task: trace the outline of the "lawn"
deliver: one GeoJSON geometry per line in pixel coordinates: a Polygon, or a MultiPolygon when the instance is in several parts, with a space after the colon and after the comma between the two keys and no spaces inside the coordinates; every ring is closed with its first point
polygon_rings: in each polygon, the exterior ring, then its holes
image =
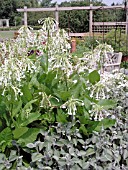
{"type": "Polygon", "coordinates": [[[14,32],[16,31],[0,31],[0,39],[13,38],[14,36],[14,32]]]}

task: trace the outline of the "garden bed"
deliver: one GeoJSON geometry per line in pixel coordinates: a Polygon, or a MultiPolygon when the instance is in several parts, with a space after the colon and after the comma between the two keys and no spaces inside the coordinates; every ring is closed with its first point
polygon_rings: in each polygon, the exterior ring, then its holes
{"type": "Polygon", "coordinates": [[[127,101],[128,86],[127,82],[128,78],[125,74],[114,71],[110,73],[99,74],[102,62],[102,57],[105,57],[106,52],[113,51],[112,47],[105,44],[101,44],[93,51],[86,51],[86,60],[82,60],[77,56],[71,54],[68,34],[63,29],[56,32],[55,28],[56,22],[53,18],[48,18],[40,23],[43,23],[42,29],[34,33],[25,27],[20,28],[19,35],[16,39],[3,41],[0,45],[0,58],[5,61],[0,67],[0,144],[0,169],[21,170],[38,170],[42,169],[57,170],[79,170],[83,169],[88,170],[115,170],[119,169],[126,170],[128,166],[128,152],[127,148],[128,138],[128,108],[127,101]],[[96,70],[94,66],[99,66],[96,70]]]}

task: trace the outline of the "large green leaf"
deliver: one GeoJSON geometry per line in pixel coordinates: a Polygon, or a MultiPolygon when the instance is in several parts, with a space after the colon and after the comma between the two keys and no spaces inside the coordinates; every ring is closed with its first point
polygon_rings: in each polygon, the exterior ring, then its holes
{"type": "Polygon", "coordinates": [[[89,82],[93,84],[94,84],[100,81],[100,76],[97,70],[92,71],[89,75],[89,82]]]}
{"type": "Polygon", "coordinates": [[[20,126],[26,126],[31,123],[39,119],[39,118],[41,114],[38,112],[32,112],[34,113],[29,113],[29,115],[28,116],[23,119],[25,120],[21,120],[20,126]]]}
{"type": "Polygon", "coordinates": [[[11,115],[13,117],[17,115],[15,114],[19,114],[18,113],[22,107],[22,100],[18,100],[18,102],[17,100],[13,106],[12,112],[11,115]]]}
{"type": "Polygon", "coordinates": [[[61,99],[61,100],[65,101],[69,100],[68,99],[71,95],[72,94],[68,91],[60,91],[59,96],[61,99]]]}
{"type": "Polygon", "coordinates": [[[83,133],[85,135],[89,134],[88,133],[87,130],[84,125],[85,124],[81,124],[80,129],[79,127],[79,131],[83,133]]]}
{"type": "Polygon", "coordinates": [[[36,102],[38,100],[36,99],[29,101],[24,107],[23,109],[26,110],[32,107],[32,104],[36,102]]]}
{"type": "Polygon", "coordinates": [[[16,128],[13,132],[14,138],[17,139],[29,130],[28,129],[27,127],[19,127],[21,128],[16,128]]]}
{"type": "Polygon", "coordinates": [[[50,71],[49,71],[46,77],[45,82],[47,84],[51,85],[53,80],[56,76],[56,72],[52,70],[50,71]]]}
{"type": "Polygon", "coordinates": [[[41,62],[42,69],[46,72],[47,70],[47,56],[48,58],[47,52],[44,52],[42,57],[41,58],[40,62],[41,62]]]}
{"type": "Polygon", "coordinates": [[[78,98],[82,90],[82,84],[83,83],[79,82],[75,84],[70,91],[72,96],[74,96],[74,98],[78,98]]]}
{"type": "Polygon", "coordinates": [[[22,89],[23,95],[23,99],[24,101],[28,101],[32,100],[32,94],[30,88],[29,90],[29,85],[27,84],[25,84],[22,89]]]}
{"type": "Polygon", "coordinates": [[[67,115],[64,113],[60,111],[62,110],[58,110],[56,117],[57,121],[58,122],[63,123],[67,123],[67,115]]]}
{"type": "Polygon", "coordinates": [[[44,84],[40,84],[41,91],[45,92],[48,96],[49,95],[51,94],[51,90],[46,86],[44,84]]]}
{"type": "Polygon", "coordinates": [[[89,120],[84,116],[78,116],[79,120],[81,124],[87,124],[91,121],[89,120]]]}
{"type": "Polygon", "coordinates": [[[21,136],[19,140],[17,142],[23,146],[25,146],[29,143],[31,143],[35,141],[40,130],[41,129],[33,128],[29,128],[27,132],[21,136]]]}
{"type": "Polygon", "coordinates": [[[100,121],[96,121],[86,120],[88,121],[87,126],[87,131],[90,133],[92,133],[97,126],[98,126],[99,122],[100,121]]]}
{"type": "Polygon", "coordinates": [[[98,105],[103,106],[104,109],[110,109],[114,107],[115,105],[116,107],[116,102],[113,100],[105,99],[103,99],[99,101],[98,104],[98,105]]]}
{"type": "Polygon", "coordinates": [[[101,120],[98,124],[96,128],[95,127],[94,131],[99,131],[103,128],[104,129],[108,128],[114,125],[116,121],[115,119],[106,119],[108,118],[101,120]]]}
{"type": "Polygon", "coordinates": [[[10,145],[12,140],[12,132],[10,128],[8,127],[4,129],[0,134],[0,147],[4,153],[6,146],[10,145]]]}

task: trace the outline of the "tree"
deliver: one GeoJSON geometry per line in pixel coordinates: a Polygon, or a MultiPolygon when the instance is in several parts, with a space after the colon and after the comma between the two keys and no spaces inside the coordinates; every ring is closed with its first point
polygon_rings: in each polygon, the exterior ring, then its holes
{"type": "MultiPolygon", "coordinates": [[[[76,10],[74,11],[64,11],[59,13],[59,18],[60,22],[59,25],[61,28],[65,28],[70,30],[72,32],[88,32],[89,30],[89,9],[88,11],[86,10],[76,10]]],[[[59,5],[62,6],[66,6],[64,7],[73,6],[71,7],[80,6],[89,6],[89,1],[72,1],[70,2],[63,2],[59,5]]],[[[96,0],[94,0],[93,3],[94,6],[104,5],[104,4],[96,0]]],[[[100,13],[100,17],[98,16],[100,19],[102,15],[102,14],[103,13],[100,13]]]]}
{"type": "Polygon", "coordinates": [[[40,6],[43,7],[50,7],[51,5],[51,1],[53,0],[40,0],[40,6]]]}
{"type": "Polygon", "coordinates": [[[7,1],[0,0],[0,8],[1,6],[0,14],[0,18],[4,18],[2,19],[6,18],[10,19],[10,25],[14,26],[15,24],[16,18],[18,18],[20,24],[20,20],[22,19],[22,14],[17,12],[17,8],[23,8],[24,6],[31,7],[38,7],[38,0],[5,0],[7,1]]]}

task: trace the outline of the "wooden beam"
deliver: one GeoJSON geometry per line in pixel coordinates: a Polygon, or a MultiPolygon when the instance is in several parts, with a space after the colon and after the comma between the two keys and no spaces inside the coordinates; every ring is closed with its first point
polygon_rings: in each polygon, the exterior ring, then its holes
{"type": "Polygon", "coordinates": [[[89,36],[89,33],[69,33],[69,36],[72,37],[80,37],[89,36]]]}
{"type": "MultiPolygon", "coordinates": [[[[112,26],[125,25],[128,23],[126,22],[104,22],[104,26],[112,26]]],[[[93,22],[92,25],[95,26],[102,26],[103,24],[103,22],[93,22]]]]}
{"type": "MultiPolygon", "coordinates": [[[[57,11],[58,10],[59,11],[63,11],[78,10],[96,10],[100,9],[98,10],[103,9],[118,9],[125,8],[125,6],[124,5],[120,5],[118,6],[97,6],[89,7],[91,6],[78,7],[80,6],[74,7],[58,7],[57,11]]],[[[39,12],[44,11],[56,11],[56,9],[56,7],[51,7],[53,8],[27,8],[26,10],[24,9],[17,9],[18,12],[25,12],[23,11],[32,12],[37,12],[41,11],[39,12]]]]}
{"type": "Polygon", "coordinates": [[[126,27],[126,33],[128,36],[128,0],[127,0],[126,5],[126,24],[127,22],[126,27]]]}

